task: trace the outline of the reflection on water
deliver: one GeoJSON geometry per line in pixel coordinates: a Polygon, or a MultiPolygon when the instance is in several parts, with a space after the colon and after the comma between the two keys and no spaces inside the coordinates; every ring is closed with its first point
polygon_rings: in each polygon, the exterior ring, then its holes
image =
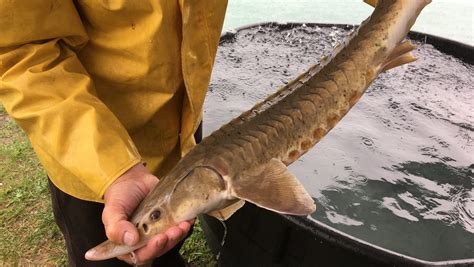
{"type": "MultiPolygon", "coordinates": [[[[415,54],[420,59],[416,62],[381,75],[359,102],[333,130],[314,148],[289,168],[299,178],[316,200],[318,208],[312,217],[333,227],[372,243],[411,256],[427,260],[441,260],[474,258],[474,106],[471,101],[474,97],[474,68],[425,44],[420,44],[415,54]]],[[[330,51],[333,44],[344,36],[345,30],[334,28],[301,27],[294,29],[279,30],[277,26],[243,31],[231,42],[221,45],[218,55],[204,114],[204,127],[207,134],[254,104],[317,61],[321,55],[330,51]]]]}
{"type": "Polygon", "coordinates": [[[466,167],[456,168],[440,162],[433,163],[406,162],[396,166],[392,166],[386,170],[393,172],[394,177],[401,177],[397,181],[382,179],[369,179],[364,183],[360,183],[349,180],[337,179],[337,183],[321,191],[319,210],[312,216],[316,219],[355,236],[381,246],[409,255],[424,259],[441,260],[473,257],[474,245],[474,210],[473,199],[474,193],[472,168],[466,167]]]}

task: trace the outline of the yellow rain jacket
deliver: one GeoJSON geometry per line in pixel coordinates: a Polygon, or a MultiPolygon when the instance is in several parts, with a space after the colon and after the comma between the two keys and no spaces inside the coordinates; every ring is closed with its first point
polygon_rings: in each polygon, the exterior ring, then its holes
{"type": "Polygon", "coordinates": [[[101,202],[104,192],[112,182],[132,166],[142,161],[147,162],[147,168],[160,177],[172,168],[183,154],[187,153],[195,143],[193,135],[201,119],[203,103],[209,81],[223,22],[227,1],[215,0],[0,0],[0,99],[6,110],[26,132],[40,160],[54,184],[63,191],[80,199],[101,202]]]}

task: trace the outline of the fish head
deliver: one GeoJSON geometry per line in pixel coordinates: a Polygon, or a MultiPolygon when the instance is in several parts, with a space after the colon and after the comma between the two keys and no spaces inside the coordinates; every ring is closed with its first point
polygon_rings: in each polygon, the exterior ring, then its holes
{"type": "Polygon", "coordinates": [[[192,169],[179,179],[172,179],[174,182],[167,183],[166,178],[164,182],[159,184],[145,199],[136,211],[131,220],[135,223],[141,234],[145,237],[152,236],[162,232],[172,226],[176,225],[181,222],[195,218],[199,214],[205,213],[228,204],[229,196],[225,181],[219,173],[210,167],[199,166],[192,169]]]}
{"type": "Polygon", "coordinates": [[[199,214],[205,213],[228,205],[230,201],[228,192],[225,181],[219,173],[211,168],[203,166],[198,166],[193,168],[188,171],[173,171],[163,179],[141,203],[132,216],[130,220],[136,227],[139,233],[139,242],[134,246],[129,246],[120,244],[116,244],[108,240],[91,249],[86,255],[87,259],[92,260],[103,260],[112,258],[129,253],[143,246],[154,236],[165,231],[169,228],[178,224],[183,221],[194,219],[199,214]]]}

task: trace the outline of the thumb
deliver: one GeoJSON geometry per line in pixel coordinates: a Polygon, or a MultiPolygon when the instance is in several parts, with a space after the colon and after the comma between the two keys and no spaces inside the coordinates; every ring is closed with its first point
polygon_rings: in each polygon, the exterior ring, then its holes
{"type": "Polygon", "coordinates": [[[137,164],[122,175],[113,183],[109,187],[104,194],[104,200],[105,204],[102,215],[102,219],[108,239],[115,243],[130,245],[135,245],[139,240],[139,234],[136,228],[128,219],[131,214],[150,190],[158,183],[158,179],[147,171],[145,167],[141,164],[137,164]]]}
{"type": "Polygon", "coordinates": [[[112,200],[105,204],[102,215],[102,219],[108,239],[115,243],[121,244],[125,244],[130,246],[134,245],[138,242],[139,238],[139,234],[136,228],[132,223],[128,221],[127,211],[124,206],[120,204],[120,202],[112,200]]]}

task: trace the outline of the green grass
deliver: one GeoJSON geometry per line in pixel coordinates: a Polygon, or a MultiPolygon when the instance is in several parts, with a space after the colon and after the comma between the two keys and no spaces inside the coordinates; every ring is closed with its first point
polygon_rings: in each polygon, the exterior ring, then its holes
{"type": "MultiPolygon", "coordinates": [[[[24,132],[6,115],[4,109],[0,105],[0,266],[22,266],[26,265],[43,266],[67,266],[67,259],[64,242],[61,234],[54,221],[51,206],[46,174],[39,163],[24,132]]],[[[184,257],[195,266],[216,266],[213,255],[208,248],[200,225],[197,221],[193,234],[185,243],[181,250],[184,257]]]]}
{"type": "Polygon", "coordinates": [[[200,222],[197,218],[196,221],[193,233],[186,241],[182,247],[180,251],[181,253],[187,260],[189,262],[196,266],[218,266],[214,256],[208,247],[205,238],[203,231],[200,224],[200,222]]]}

